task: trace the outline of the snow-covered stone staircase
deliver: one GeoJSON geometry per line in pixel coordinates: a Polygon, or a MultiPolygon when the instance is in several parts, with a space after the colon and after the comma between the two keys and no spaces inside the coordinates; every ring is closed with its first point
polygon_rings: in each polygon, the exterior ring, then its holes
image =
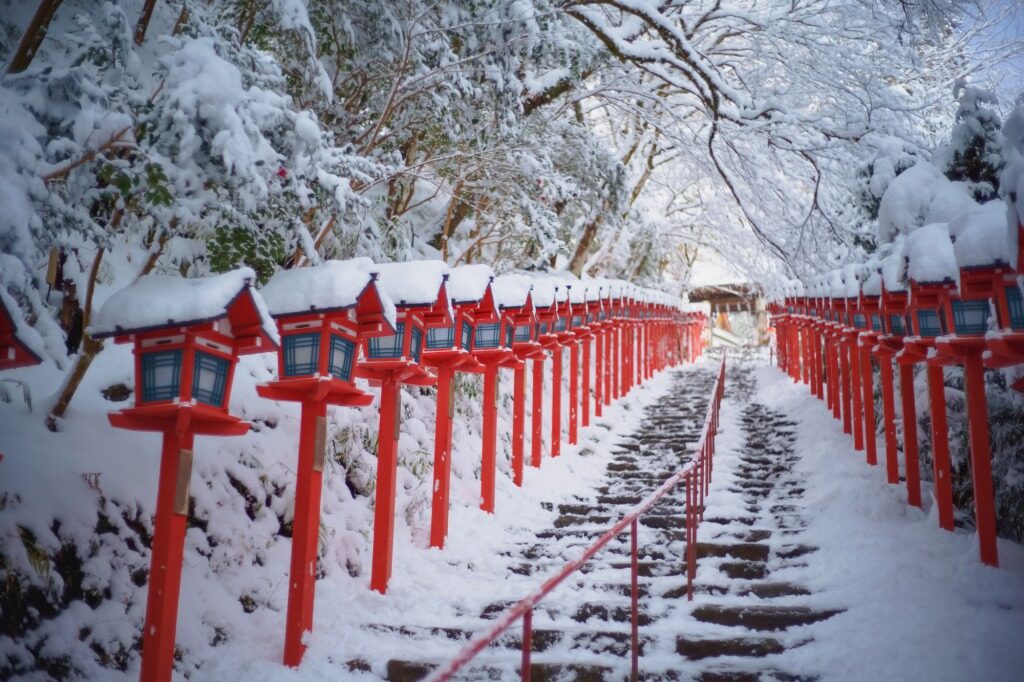
{"type": "MultiPolygon", "coordinates": [[[[743,432],[743,445],[731,467],[716,465],[714,489],[699,534],[698,567],[694,602],[687,601],[684,568],[684,489],[676,489],[641,517],[639,536],[639,607],[641,680],[808,680],[815,675],[786,670],[784,652],[810,641],[813,624],[837,612],[810,608],[801,576],[814,549],[800,544],[802,481],[792,469],[792,424],[781,415],[749,400],[753,391],[751,374],[741,365],[729,369],[726,394],[742,412],[737,424],[743,432]]],[[[615,443],[603,483],[588,496],[578,496],[558,505],[554,527],[508,545],[506,554],[508,578],[536,577],[536,586],[573,558],[689,460],[698,439],[714,377],[711,367],[678,373],[667,395],[648,409],[640,429],[615,443]]],[[[621,534],[536,607],[533,619],[531,679],[536,680],[628,680],[630,663],[630,539],[628,531],[621,534]]],[[[478,613],[466,613],[465,623],[420,627],[374,626],[382,637],[396,637],[396,655],[386,664],[386,678],[393,681],[419,680],[437,663],[416,659],[417,642],[446,640],[455,652],[514,602],[500,601],[488,605],[478,613]]],[[[518,679],[521,633],[516,625],[458,675],[459,679],[518,679]]]]}
{"type": "Polygon", "coordinates": [[[793,422],[762,404],[751,402],[752,378],[742,362],[731,368],[727,392],[734,401],[745,403],[739,421],[744,441],[731,466],[720,466],[715,471],[716,481],[700,531],[698,595],[694,602],[678,604],[676,651],[690,662],[683,667],[682,679],[698,679],[706,682],[760,680],[816,680],[814,671],[787,669],[785,651],[807,643],[813,638],[813,624],[840,611],[809,606],[811,592],[803,585],[815,548],[799,542],[804,523],[801,502],[804,490],[801,476],[794,471],[793,422]]]}

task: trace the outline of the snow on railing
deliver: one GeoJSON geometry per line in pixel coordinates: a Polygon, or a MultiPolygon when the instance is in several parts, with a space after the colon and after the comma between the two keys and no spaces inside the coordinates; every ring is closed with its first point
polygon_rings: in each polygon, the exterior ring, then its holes
{"type": "Polygon", "coordinates": [[[568,577],[580,569],[606,545],[629,526],[631,539],[631,680],[636,681],[639,675],[638,590],[638,521],[642,515],[682,482],[686,489],[685,555],[688,600],[693,598],[693,581],[696,571],[696,545],[697,527],[703,516],[705,495],[708,493],[714,453],[714,439],[718,429],[720,405],[724,392],[726,359],[723,355],[698,443],[697,456],[603,534],[576,559],[566,564],[533,592],[508,609],[488,630],[477,635],[456,657],[435,671],[428,679],[432,682],[443,682],[450,679],[490,644],[496,640],[519,620],[523,622],[521,678],[524,682],[529,680],[533,629],[532,616],[534,607],[568,577]]]}

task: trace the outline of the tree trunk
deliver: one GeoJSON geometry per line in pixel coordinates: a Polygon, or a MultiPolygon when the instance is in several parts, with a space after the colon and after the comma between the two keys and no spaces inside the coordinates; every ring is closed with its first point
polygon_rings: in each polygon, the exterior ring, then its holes
{"type": "Polygon", "coordinates": [[[134,37],[135,44],[139,46],[143,44],[150,20],[156,4],[156,0],[146,0],[136,27],[134,37]]]}
{"type": "Polygon", "coordinates": [[[569,270],[578,277],[582,275],[582,270],[586,262],[588,252],[604,219],[603,211],[586,225],[571,259],[569,265],[569,270]]]}
{"type": "Polygon", "coordinates": [[[42,0],[26,30],[7,70],[7,74],[19,73],[27,69],[33,60],[46,35],[50,22],[63,0],[42,0]]]}
{"type": "MultiPolygon", "coordinates": [[[[83,338],[82,347],[54,405],[46,418],[46,427],[53,432],[57,432],[57,420],[63,416],[93,361],[103,347],[103,341],[95,339],[86,332],[83,338]]],[[[90,270],[84,313],[84,325],[86,330],[91,320],[92,306],[96,280],[105,249],[100,248],[97,252],[90,270]]],[[[149,273],[155,265],[168,239],[167,232],[160,236],[157,248],[150,254],[136,278],[149,273]]]]}

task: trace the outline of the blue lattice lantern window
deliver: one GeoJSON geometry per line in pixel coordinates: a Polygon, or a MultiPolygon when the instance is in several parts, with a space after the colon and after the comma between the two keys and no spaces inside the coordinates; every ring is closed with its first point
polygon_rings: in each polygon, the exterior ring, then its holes
{"type": "Polygon", "coordinates": [[[555,322],[554,331],[559,332],[563,332],[567,330],[567,321],[565,317],[559,317],[555,322]]]}
{"type": "Polygon", "coordinates": [[[921,309],[916,311],[917,335],[921,337],[936,337],[943,334],[943,327],[941,317],[936,309],[921,309]]]}
{"type": "Polygon", "coordinates": [[[904,336],[906,332],[905,320],[902,314],[896,313],[892,313],[888,315],[888,333],[894,335],[904,336]]]}
{"type": "Polygon", "coordinates": [[[474,333],[473,326],[464,320],[461,324],[460,344],[466,351],[470,351],[472,349],[474,333]]]}
{"type": "Polygon", "coordinates": [[[856,313],[853,315],[854,327],[858,329],[865,329],[867,326],[867,320],[866,316],[860,313],[856,313]]]}
{"type": "Polygon", "coordinates": [[[318,370],[319,360],[320,333],[302,333],[283,336],[282,345],[284,360],[284,366],[282,375],[290,377],[316,374],[318,370]]]}
{"type": "Polygon", "coordinates": [[[421,329],[417,327],[412,327],[410,335],[410,356],[414,362],[419,362],[421,357],[423,341],[423,333],[421,329]]]}
{"type": "Polygon", "coordinates": [[[143,402],[170,400],[177,398],[180,390],[182,362],[183,353],[181,349],[158,351],[143,354],[141,361],[141,393],[143,402]]]}
{"type": "Polygon", "coordinates": [[[571,320],[571,324],[572,328],[577,328],[583,324],[583,317],[580,315],[572,315],[571,320]]]}
{"type": "Polygon", "coordinates": [[[231,367],[231,360],[206,352],[196,351],[194,363],[191,394],[193,399],[199,402],[218,407],[223,405],[226,392],[226,386],[231,367]]]}
{"type": "Polygon", "coordinates": [[[988,319],[990,311],[990,306],[987,299],[969,300],[955,300],[951,301],[953,325],[955,333],[959,335],[983,335],[988,329],[988,319]]]}
{"type": "Polygon", "coordinates": [[[403,349],[405,334],[406,322],[399,322],[396,326],[396,333],[391,335],[370,338],[367,345],[368,355],[369,359],[396,359],[403,356],[403,349]]]}
{"type": "Polygon", "coordinates": [[[1008,313],[1008,325],[1004,324],[1014,330],[1019,331],[1024,330],[1024,296],[1019,286],[1014,283],[1005,287],[1006,304],[1008,313]]]}
{"type": "Polygon", "coordinates": [[[336,335],[331,335],[331,350],[328,368],[330,374],[336,378],[351,383],[357,345],[353,340],[336,335]]]}
{"type": "Polygon", "coordinates": [[[535,325],[527,323],[528,324],[517,324],[514,328],[514,342],[529,342],[533,340],[533,334],[535,325]]]}
{"type": "Polygon", "coordinates": [[[449,349],[456,346],[455,335],[455,325],[442,326],[430,328],[427,332],[427,349],[432,350],[449,349]]]}
{"type": "Polygon", "coordinates": [[[481,323],[477,325],[475,337],[475,347],[479,349],[491,349],[499,347],[501,334],[500,335],[501,325],[498,323],[481,323]]]}
{"type": "Polygon", "coordinates": [[[883,327],[882,324],[882,317],[878,314],[871,314],[871,323],[873,331],[881,331],[883,327]]]}

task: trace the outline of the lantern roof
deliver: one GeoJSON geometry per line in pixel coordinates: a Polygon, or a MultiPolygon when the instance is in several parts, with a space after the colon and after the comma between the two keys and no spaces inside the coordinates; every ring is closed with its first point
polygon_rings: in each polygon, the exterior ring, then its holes
{"type": "Polygon", "coordinates": [[[958,268],[954,249],[946,223],[933,223],[919,228],[910,234],[906,239],[907,277],[916,284],[932,284],[956,282],[958,278],[958,268]]]}
{"type": "Polygon", "coordinates": [[[20,307],[13,298],[9,295],[4,287],[0,284],[0,338],[10,335],[21,351],[22,358],[15,357],[16,364],[20,366],[41,363],[45,353],[43,340],[40,334],[33,328],[26,324],[20,307]]]}
{"type": "Polygon", "coordinates": [[[241,348],[266,350],[279,344],[277,329],[260,294],[253,287],[257,277],[251,268],[244,267],[226,273],[200,278],[186,278],[162,275],[146,275],[111,296],[96,314],[89,328],[90,335],[101,338],[214,322],[227,318],[241,348]],[[269,342],[265,348],[262,339],[269,342]]]}
{"type": "Polygon", "coordinates": [[[278,271],[262,289],[261,294],[273,317],[302,313],[338,311],[354,307],[366,295],[376,295],[379,309],[372,312],[383,315],[393,328],[396,324],[396,311],[391,299],[377,287],[375,266],[369,258],[358,258],[346,261],[329,260],[319,265],[278,271]]]}
{"type": "Polygon", "coordinates": [[[957,265],[961,268],[992,267],[1000,265],[1009,265],[1012,259],[1011,248],[1006,228],[1007,222],[1006,204],[998,198],[959,215],[949,222],[949,232],[954,244],[954,249],[957,265]]]}
{"type": "Polygon", "coordinates": [[[514,308],[532,307],[532,297],[531,292],[533,285],[530,278],[521,274],[509,274],[496,277],[491,285],[496,305],[501,309],[514,308]]]}
{"type": "Polygon", "coordinates": [[[475,303],[480,302],[486,297],[494,279],[494,273],[490,266],[484,264],[461,265],[452,269],[448,280],[447,289],[452,302],[456,304],[475,303]]]}

